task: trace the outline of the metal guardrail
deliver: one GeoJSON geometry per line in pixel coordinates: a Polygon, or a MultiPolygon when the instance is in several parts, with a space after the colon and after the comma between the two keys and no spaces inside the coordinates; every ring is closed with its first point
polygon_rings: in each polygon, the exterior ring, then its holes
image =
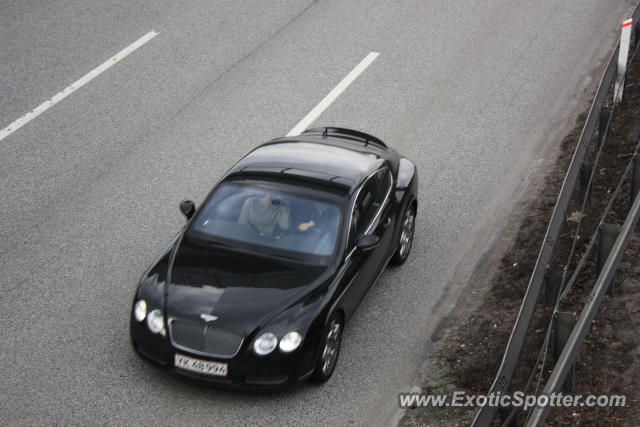
{"type": "MultiPolygon", "coordinates": [[[[588,302],[583,310],[566,343],[543,390],[542,395],[550,395],[555,392],[559,392],[573,365],[579,348],[583,342],[586,335],[609,288],[631,235],[635,230],[640,214],[640,197],[636,195],[635,200],[600,274],[597,279],[588,302]]],[[[541,426],[552,407],[548,406],[534,408],[526,426],[541,426]]]]}
{"type": "MultiPolygon", "coordinates": [[[[603,142],[610,120],[609,111],[602,106],[617,75],[617,59],[620,46],[619,41],[610,57],[600,82],[555,206],[530,280],[526,292],[499,369],[488,394],[506,394],[512,382],[544,282],[548,272],[554,248],[564,222],[570,200],[577,184],[585,157],[599,123],[607,123],[606,127],[601,126],[599,138],[603,142]]],[[[581,322],[584,316],[594,316],[601,300],[593,297],[570,336],[569,342],[564,348],[544,392],[561,387],[575,358],[577,348],[584,338],[587,329],[581,322]]],[[[620,251],[620,255],[613,249],[596,283],[595,290],[598,291],[604,273],[612,275],[618,264],[623,245],[628,239],[629,235],[621,233],[613,248],[620,251]]],[[[500,408],[488,405],[481,408],[474,419],[473,426],[480,427],[487,427],[492,424],[500,408]]],[[[547,415],[549,408],[536,408],[527,425],[539,425],[547,415]]],[[[640,2],[636,7],[632,15],[634,26],[640,16],[640,2]]],[[[633,206],[638,209],[640,198],[637,198],[633,206]]],[[[630,215],[627,220],[634,217],[630,215]]]]}

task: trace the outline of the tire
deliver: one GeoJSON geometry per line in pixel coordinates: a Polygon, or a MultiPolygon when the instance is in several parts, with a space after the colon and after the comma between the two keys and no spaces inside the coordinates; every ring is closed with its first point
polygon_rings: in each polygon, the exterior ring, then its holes
{"type": "Polygon", "coordinates": [[[408,258],[411,249],[415,227],[416,207],[414,203],[404,211],[402,226],[400,234],[398,238],[398,243],[396,251],[392,257],[390,263],[397,266],[404,264],[408,258]]]}
{"type": "Polygon", "coordinates": [[[324,383],[330,379],[336,367],[340,351],[342,333],[344,326],[344,321],[342,317],[339,313],[334,313],[330,318],[326,326],[323,334],[314,372],[311,377],[311,381],[318,383],[324,383]]]}

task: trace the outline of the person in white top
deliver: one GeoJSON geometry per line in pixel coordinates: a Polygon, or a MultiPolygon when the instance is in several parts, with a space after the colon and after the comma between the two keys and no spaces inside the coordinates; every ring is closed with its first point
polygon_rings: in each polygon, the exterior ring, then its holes
{"type": "Polygon", "coordinates": [[[290,225],[290,209],[279,200],[274,198],[268,193],[260,197],[249,197],[243,204],[238,221],[239,224],[250,224],[262,235],[268,235],[272,236],[275,234],[277,227],[285,231],[289,229],[290,225]]]}

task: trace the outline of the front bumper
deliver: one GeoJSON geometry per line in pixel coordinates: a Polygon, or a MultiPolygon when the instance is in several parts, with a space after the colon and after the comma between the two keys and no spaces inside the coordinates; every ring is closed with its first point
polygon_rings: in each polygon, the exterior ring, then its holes
{"type": "Polygon", "coordinates": [[[273,353],[262,357],[255,355],[251,349],[251,340],[245,340],[239,352],[235,357],[228,359],[212,358],[175,348],[171,343],[168,335],[164,337],[150,333],[143,324],[132,320],[130,327],[132,344],[136,352],[144,358],[154,362],[172,373],[185,378],[220,388],[269,390],[289,387],[302,382],[309,378],[313,372],[317,350],[317,340],[305,340],[301,347],[289,354],[284,354],[277,349],[273,353]],[[200,374],[174,367],[174,357],[176,353],[199,359],[228,363],[228,375],[224,377],[200,374]]]}

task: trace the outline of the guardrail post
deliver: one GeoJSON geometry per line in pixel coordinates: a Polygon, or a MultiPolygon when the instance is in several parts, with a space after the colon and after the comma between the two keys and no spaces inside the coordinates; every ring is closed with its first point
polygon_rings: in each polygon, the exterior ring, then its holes
{"type": "MultiPolygon", "coordinates": [[[[576,323],[576,317],[573,313],[565,312],[556,312],[554,315],[554,334],[553,349],[554,361],[557,362],[561,354],[563,349],[567,342],[576,323]]],[[[575,360],[573,360],[572,365],[562,388],[561,392],[569,393],[573,390],[575,374],[575,360]]]]}
{"type": "Polygon", "coordinates": [[[558,296],[561,291],[561,287],[564,271],[562,268],[554,267],[550,267],[547,271],[545,277],[545,301],[547,305],[555,306],[558,296]]]}
{"type": "Polygon", "coordinates": [[[622,100],[624,87],[626,69],[627,65],[629,48],[630,44],[631,31],[633,23],[633,19],[627,19],[622,24],[619,53],[617,65],[617,77],[615,82],[614,95],[614,102],[618,103],[622,100]]]}
{"type": "Polygon", "coordinates": [[[600,111],[599,117],[598,136],[598,148],[605,144],[607,135],[607,128],[612,112],[612,108],[603,106],[600,111]]]}
{"type": "Polygon", "coordinates": [[[632,173],[631,182],[630,201],[630,205],[632,205],[637,195],[640,191],[640,155],[634,155],[632,162],[632,173]]]}
{"type": "Polygon", "coordinates": [[[589,206],[591,203],[591,187],[589,186],[589,182],[592,174],[593,168],[591,164],[587,162],[582,162],[580,169],[580,203],[586,202],[586,206],[589,206]]]}
{"type": "MultiPolygon", "coordinates": [[[[597,274],[600,275],[603,267],[619,234],[619,226],[614,224],[602,224],[602,225],[599,231],[597,258],[597,274]]],[[[607,294],[611,294],[613,290],[613,277],[608,285],[607,283],[608,289],[607,294]]]]}

